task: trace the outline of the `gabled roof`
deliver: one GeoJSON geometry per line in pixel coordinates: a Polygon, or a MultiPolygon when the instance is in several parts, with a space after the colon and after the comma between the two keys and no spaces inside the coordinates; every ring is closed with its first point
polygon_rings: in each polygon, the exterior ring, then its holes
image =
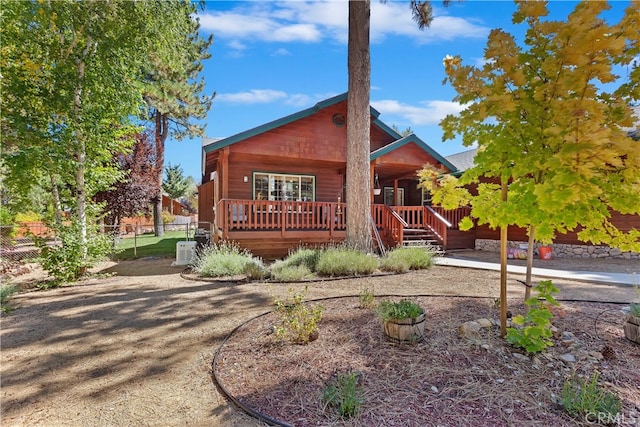
{"type": "Polygon", "coordinates": [[[448,161],[456,166],[457,170],[461,172],[471,168],[475,165],[474,160],[477,153],[477,148],[458,153],[456,153],[446,157],[448,161]]]}
{"type": "MultiPolygon", "coordinates": [[[[347,92],[341,94],[316,103],[314,106],[298,112],[267,123],[262,125],[239,133],[230,137],[216,140],[207,138],[203,139],[203,149],[205,154],[233,144],[246,139],[312,115],[320,110],[347,100],[347,92]]],[[[378,119],[380,112],[370,106],[370,113],[374,123],[384,131],[395,138],[400,138],[400,135],[388,126],[378,119]]]]}
{"type": "Polygon", "coordinates": [[[413,133],[410,134],[372,152],[370,156],[370,161],[377,159],[384,155],[389,153],[409,143],[414,143],[423,150],[433,157],[452,172],[456,172],[457,167],[434,150],[417,136],[413,133]]]}

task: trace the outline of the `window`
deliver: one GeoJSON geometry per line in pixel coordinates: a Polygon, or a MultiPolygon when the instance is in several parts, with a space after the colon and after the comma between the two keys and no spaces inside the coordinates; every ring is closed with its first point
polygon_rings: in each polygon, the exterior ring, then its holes
{"type": "Polygon", "coordinates": [[[261,173],[253,173],[254,189],[254,200],[291,201],[315,201],[315,177],[306,175],[292,175],[261,173]]]}
{"type": "Polygon", "coordinates": [[[398,206],[404,206],[404,188],[400,187],[398,189],[398,195],[394,204],[394,196],[393,198],[394,191],[394,187],[384,187],[384,204],[391,206],[393,205],[398,206]]]}
{"type": "Polygon", "coordinates": [[[430,191],[425,189],[422,189],[422,205],[425,206],[431,206],[432,204],[432,196],[430,191]]]}

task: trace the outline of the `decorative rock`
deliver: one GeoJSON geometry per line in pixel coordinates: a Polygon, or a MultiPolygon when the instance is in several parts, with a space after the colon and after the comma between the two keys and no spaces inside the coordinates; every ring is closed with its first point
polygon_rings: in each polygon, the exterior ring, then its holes
{"type": "Polygon", "coordinates": [[[604,359],[604,355],[600,352],[596,351],[590,351],[589,353],[588,351],[588,356],[599,361],[604,359]]]}
{"type": "Polygon", "coordinates": [[[520,361],[529,361],[529,357],[523,354],[514,352],[512,355],[513,357],[520,361]]]}
{"type": "Polygon", "coordinates": [[[479,330],[480,332],[481,326],[477,322],[473,321],[469,321],[464,323],[458,328],[458,332],[461,338],[475,339],[480,337],[479,330]]]}
{"type": "Polygon", "coordinates": [[[493,326],[492,322],[488,319],[484,318],[482,318],[475,321],[483,328],[489,328],[493,326]]]}
{"type": "Polygon", "coordinates": [[[569,353],[561,355],[558,357],[563,361],[567,363],[571,363],[576,362],[577,359],[576,358],[573,354],[569,353]]]}

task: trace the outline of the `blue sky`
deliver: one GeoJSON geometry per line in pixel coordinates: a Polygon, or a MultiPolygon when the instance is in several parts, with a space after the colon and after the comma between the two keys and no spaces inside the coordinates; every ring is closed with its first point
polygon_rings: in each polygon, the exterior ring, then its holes
{"type": "MultiPolygon", "coordinates": [[[[347,91],[347,47],[348,5],[346,0],[290,1],[207,1],[205,10],[198,13],[203,35],[213,34],[212,58],[204,63],[205,90],[217,93],[207,117],[205,133],[209,137],[227,137],[312,106],[317,102],[347,91]]],[[[491,28],[502,28],[520,39],[525,30],[523,25],[514,26],[510,20],[516,5],[510,1],[474,1],[452,2],[446,9],[440,1],[433,1],[435,18],[430,28],[420,31],[412,20],[408,1],[371,1],[371,105],[381,113],[379,118],[390,126],[395,125],[401,130],[410,127],[419,137],[444,156],[467,150],[459,141],[442,142],[442,133],[438,123],[446,114],[458,112],[461,107],[452,101],[455,94],[451,87],[442,85],[444,74],[442,62],[445,55],[461,55],[465,63],[481,65],[484,48],[491,28]]],[[[199,184],[201,177],[201,150],[202,138],[180,141],[167,140],[165,162],[178,165],[199,184]]],[[[549,5],[551,19],[564,20],[577,4],[572,1],[552,1],[549,5]]],[[[617,23],[629,1],[614,1],[604,17],[617,23]]]]}

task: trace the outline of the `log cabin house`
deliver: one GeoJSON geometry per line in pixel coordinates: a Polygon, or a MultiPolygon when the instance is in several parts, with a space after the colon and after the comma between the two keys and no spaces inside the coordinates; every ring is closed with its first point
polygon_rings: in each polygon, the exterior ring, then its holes
{"type": "MultiPolygon", "coordinates": [[[[309,246],[341,242],[345,237],[347,207],[345,200],[347,93],[317,103],[312,107],[224,139],[203,139],[203,182],[199,189],[199,227],[210,231],[214,241],[223,240],[231,241],[265,259],[273,259],[286,256],[289,250],[305,245],[309,246]]],[[[456,230],[459,220],[467,213],[463,210],[445,211],[430,204],[426,194],[418,186],[416,172],[427,163],[451,173],[457,168],[413,133],[403,137],[379,119],[379,112],[371,107],[370,166],[372,203],[371,210],[372,225],[377,246],[387,248],[405,244],[433,244],[445,249],[474,247],[473,235],[456,230]]]]}
{"type": "MultiPolygon", "coordinates": [[[[202,153],[203,169],[202,184],[199,188],[199,227],[210,232],[214,240],[231,240],[267,260],[286,256],[288,251],[302,245],[310,246],[342,241],[345,237],[347,208],[345,198],[347,93],[317,103],[312,107],[224,139],[204,139],[202,153]]],[[[462,233],[458,228],[459,220],[468,214],[468,209],[448,211],[431,204],[427,194],[418,188],[416,172],[426,164],[431,164],[447,172],[459,174],[473,165],[475,150],[470,150],[444,158],[413,133],[403,137],[379,119],[379,112],[371,108],[371,141],[370,168],[372,199],[372,224],[378,247],[388,248],[405,244],[431,244],[444,250],[463,249],[498,250],[499,232],[484,225],[462,233]]],[[[640,254],[620,251],[609,247],[587,244],[578,240],[576,231],[558,235],[554,241],[554,255],[562,257],[608,257],[640,259],[640,254]]],[[[640,228],[640,216],[612,212],[611,220],[622,232],[640,228]]],[[[509,227],[509,244],[515,246],[527,241],[526,229],[509,227]]],[[[638,129],[630,129],[628,135],[638,140],[638,129]]]]}

